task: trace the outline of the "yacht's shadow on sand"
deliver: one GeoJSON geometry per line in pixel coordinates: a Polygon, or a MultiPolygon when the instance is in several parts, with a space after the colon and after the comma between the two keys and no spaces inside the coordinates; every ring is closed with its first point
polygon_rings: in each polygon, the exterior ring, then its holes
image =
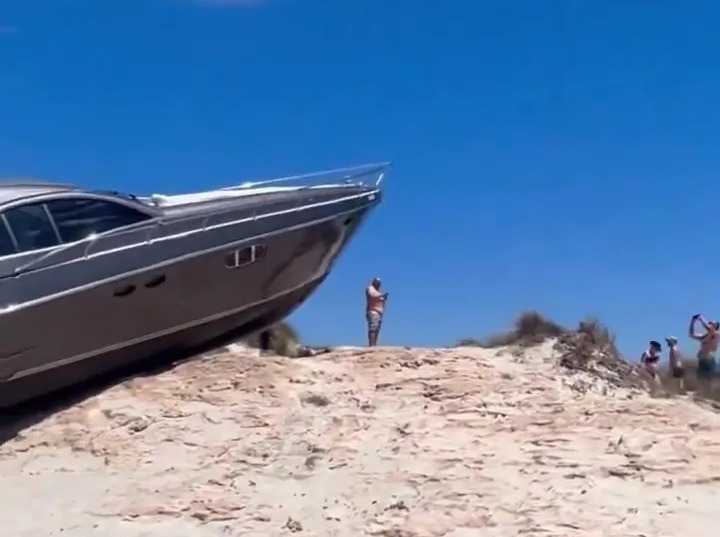
{"type": "Polygon", "coordinates": [[[21,432],[53,415],[80,403],[113,387],[135,378],[152,377],[173,369],[183,363],[218,353],[226,354],[228,345],[241,341],[247,341],[250,347],[256,346],[258,341],[256,335],[262,329],[269,326],[278,327],[282,331],[290,330],[285,336],[296,339],[298,335],[282,321],[282,316],[273,311],[243,326],[238,330],[230,331],[216,338],[194,347],[180,348],[122,367],[117,368],[104,374],[96,376],[91,379],[11,407],[0,408],[0,447],[18,436],[21,432]]]}
{"type": "Polygon", "coordinates": [[[0,448],[9,441],[15,438],[24,430],[38,423],[55,414],[82,402],[130,379],[154,376],[173,369],[183,363],[196,359],[201,359],[203,355],[211,355],[215,352],[226,352],[224,347],[219,348],[214,345],[210,347],[179,353],[168,354],[120,368],[82,383],[22,403],[8,408],[0,409],[0,448]]]}

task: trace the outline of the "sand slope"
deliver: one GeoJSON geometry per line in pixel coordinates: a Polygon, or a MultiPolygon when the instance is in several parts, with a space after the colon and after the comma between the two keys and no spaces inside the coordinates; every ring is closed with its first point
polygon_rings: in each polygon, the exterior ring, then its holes
{"type": "Polygon", "coordinates": [[[50,535],[132,537],[317,535],[322,536],[447,537],[538,535],[716,536],[720,524],[720,415],[687,399],[652,399],[641,391],[617,389],[587,373],[569,372],[557,366],[550,342],[522,353],[471,348],[347,350],[309,359],[262,358],[248,350],[200,359],[154,377],[135,378],[56,414],[27,429],[0,448],[1,527],[4,535],[46,537],[50,535]]]}

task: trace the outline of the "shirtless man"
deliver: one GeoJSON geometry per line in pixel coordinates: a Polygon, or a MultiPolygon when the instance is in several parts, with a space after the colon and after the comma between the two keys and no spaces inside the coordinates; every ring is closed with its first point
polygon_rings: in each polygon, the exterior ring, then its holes
{"type": "Polygon", "coordinates": [[[366,288],[366,318],[368,325],[368,347],[376,346],[382,323],[386,301],[389,294],[380,292],[381,284],[380,278],[374,278],[371,284],[366,288]]]}
{"type": "Polygon", "coordinates": [[[654,340],[650,342],[648,349],[643,352],[640,361],[644,368],[653,378],[656,383],[660,383],[659,370],[659,364],[662,348],[660,343],[654,340]]]}
{"type": "Polygon", "coordinates": [[[700,342],[700,349],[697,355],[698,362],[697,367],[697,376],[699,384],[709,390],[714,392],[715,382],[715,375],[717,364],[716,356],[718,348],[720,344],[720,324],[716,321],[706,321],[699,313],[692,317],[689,329],[689,336],[694,339],[700,342]],[[700,334],[695,331],[695,325],[699,321],[705,330],[705,334],[700,334]]]}

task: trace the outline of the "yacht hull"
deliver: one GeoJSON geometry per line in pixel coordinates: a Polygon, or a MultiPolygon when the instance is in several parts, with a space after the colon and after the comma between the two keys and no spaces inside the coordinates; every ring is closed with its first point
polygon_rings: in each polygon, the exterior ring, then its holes
{"type": "Polygon", "coordinates": [[[5,335],[0,343],[0,407],[8,407],[82,382],[112,371],[160,359],[167,361],[181,359],[218,347],[267,327],[283,319],[303,303],[328,274],[333,263],[367,216],[372,206],[359,206],[335,216],[293,227],[281,228],[260,238],[251,237],[178,262],[133,273],[85,290],[0,316],[0,332],[5,335]],[[233,253],[253,246],[261,247],[263,255],[255,261],[238,267],[227,267],[233,253]],[[43,327],[36,333],[31,327],[43,327]]]}
{"type": "Polygon", "coordinates": [[[292,292],[269,301],[190,328],[114,350],[86,359],[70,363],[0,383],[0,408],[8,408],[71,387],[80,386],[88,381],[99,382],[111,374],[115,378],[122,373],[136,373],[139,368],[147,368],[159,365],[170,365],[174,362],[190,358],[225,345],[276,323],[287,317],[305,301],[322,281],[323,277],[292,292]]]}

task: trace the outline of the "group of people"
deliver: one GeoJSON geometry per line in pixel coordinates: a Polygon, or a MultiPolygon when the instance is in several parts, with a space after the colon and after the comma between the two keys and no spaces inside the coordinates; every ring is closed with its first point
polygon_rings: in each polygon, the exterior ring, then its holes
{"type": "MultiPolygon", "coordinates": [[[[691,339],[699,342],[700,347],[696,355],[697,361],[697,379],[699,388],[713,391],[715,387],[718,348],[720,344],[720,322],[707,320],[700,314],[696,314],[691,319],[688,334],[691,339]],[[702,327],[703,331],[698,331],[698,322],[702,327]]],[[[670,376],[675,379],[680,389],[684,389],[685,372],[682,354],[680,350],[677,337],[670,336],[665,338],[668,349],[668,361],[670,376]]],[[[662,346],[660,342],[653,340],[641,356],[641,363],[647,372],[652,375],[656,382],[660,383],[660,361],[662,353],[662,346]]]]}

